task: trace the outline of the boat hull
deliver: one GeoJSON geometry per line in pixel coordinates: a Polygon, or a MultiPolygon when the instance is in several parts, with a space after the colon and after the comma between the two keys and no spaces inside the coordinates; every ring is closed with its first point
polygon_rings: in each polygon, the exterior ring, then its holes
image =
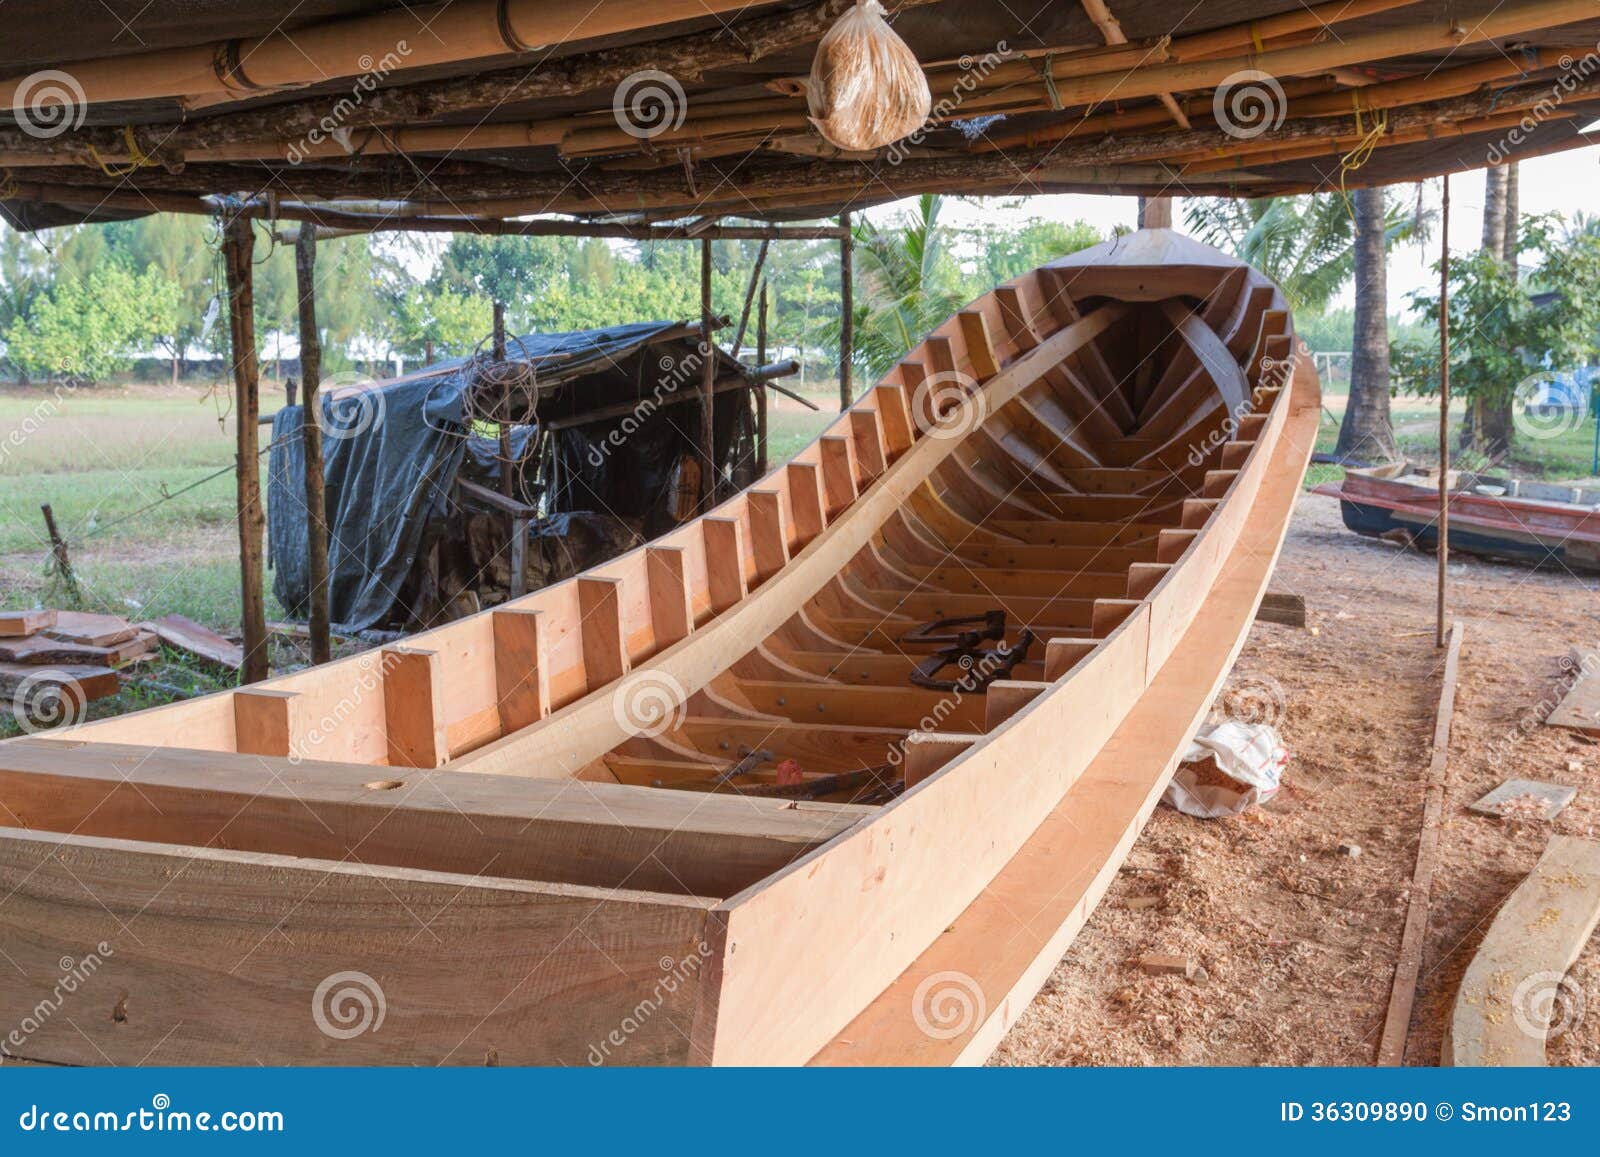
{"type": "Polygon", "coordinates": [[[939,328],[797,459],[677,532],[560,585],[393,647],[229,693],[0,746],[0,801],[27,825],[0,832],[0,942],[26,976],[0,975],[0,999],[30,1008],[54,978],[50,962],[105,943],[96,975],[121,1018],[39,1025],[13,1053],[57,1063],[131,1063],[149,1054],[196,1063],[883,1064],[968,1062],[986,1056],[1101,896],[1227,673],[1266,585],[1315,436],[1319,391],[1276,287],[1242,265],[1166,231],[1147,231],[1049,265],[983,297],[939,328]],[[952,973],[974,1012],[953,1025],[943,1017],[952,973]]]}

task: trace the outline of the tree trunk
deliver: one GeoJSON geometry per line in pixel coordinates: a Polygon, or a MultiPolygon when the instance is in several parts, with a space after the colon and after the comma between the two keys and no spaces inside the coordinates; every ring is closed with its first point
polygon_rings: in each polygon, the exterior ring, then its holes
{"type": "Polygon", "coordinates": [[[1517,262],[1519,253],[1520,217],[1519,194],[1520,175],[1518,162],[1512,161],[1503,166],[1505,173],[1505,190],[1503,236],[1501,256],[1509,265],[1513,277],[1517,276],[1517,262]]]}
{"type": "Polygon", "coordinates": [[[1498,259],[1503,259],[1505,254],[1504,241],[1506,223],[1507,169],[1504,165],[1496,165],[1485,169],[1485,189],[1482,240],[1482,248],[1491,253],[1498,259]]]}
{"type": "Polygon", "coordinates": [[[1390,416],[1389,351],[1387,328],[1387,290],[1385,210],[1385,191],[1382,187],[1357,190],[1353,194],[1355,214],[1355,296],[1354,331],[1349,396],[1336,447],[1337,455],[1368,461],[1389,461],[1398,457],[1390,416]]]}

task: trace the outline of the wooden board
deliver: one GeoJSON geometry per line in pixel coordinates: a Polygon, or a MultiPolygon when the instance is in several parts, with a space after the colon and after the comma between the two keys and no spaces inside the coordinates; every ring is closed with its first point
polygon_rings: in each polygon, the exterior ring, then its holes
{"type": "Polygon", "coordinates": [[[26,689],[41,686],[65,688],[80,704],[118,694],[120,683],[115,672],[106,668],[78,665],[54,667],[0,662],[0,696],[8,700],[27,693],[26,689]]]}
{"type": "Polygon", "coordinates": [[[421,772],[332,763],[305,764],[287,759],[33,738],[0,744],[0,818],[36,829],[151,841],[225,846],[233,849],[501,877],[723,897],[769,874],[860,821],[866,810],[831,804],[788,805],[782,801],[703,798],[596,783],[525,783],[447,772],[421,772]]]}
{"type": "Polygon", "coordinates": [[[682,980],[669,993],[662,981],[699,972],[706,900],[622,890],[582,888],[230,851],[0,829],[0,937],[10,962],[0,975],[0,1007],[21,1011],[58,997],[62,972],[94,963],[62,1015],[49,1017],[7,1050],[26,1059],[76,1065],[295,1064],[568,1064],[611,1063],[658,1064],[684,1060],[695,988],[682,980]],[[354,1003],[364,993],[370,1015],[354,1003]]]}
{"type": "Polygon", "coordinates": [[[49,609],[0,612],[0,638],[25,636],[48,628],[56,623],[56,611],[49,609]]]}
{"type": "Polygon", "coordinates": [[[1545,719],[1545,724],[1577,730],[1590,735],[1600,736],[1600,650],[1589,648],[1575,648],[1570,660],[1575,679],[1560,703],[1545,719]]]}
{"type": "Polygon", "coordinates": [[[109,646],[96,646],[57,639],[45,632],[24,637],[0,640],[0,661],[31,665],[71,665],[119,667],[151,654],[156,648],[155,635],[146,633],[109,646]]]}
{"type": "Polygon", "coordinates": [[[130,640],[138,634],[138,629],[125,619],[115,615],[73,611],[58,611],[55,623],[46,630],[54,638],[86,645],[104,647],[130,640]]]}
{"type": "Polygon", "coordinates": [[[210,629],[179,614],[171,614],[159,619],[139,624],[140,627],[154,632],[162,643],[205,660],[237,671],[243,665],[243,649],[210,629]]]}
{"type": "Polygon", "coordinates": [[[1536,866],[1498,912],[1463,977],[1444,1042],[1441,1063],[1458,1066],[1544,1066],[1547,1034],[1572,1027],[1571,1018],[1583,1016],[1582,990],[1565,976],[1600,922],[1600,842],[1554,835],[1536,866]]]}

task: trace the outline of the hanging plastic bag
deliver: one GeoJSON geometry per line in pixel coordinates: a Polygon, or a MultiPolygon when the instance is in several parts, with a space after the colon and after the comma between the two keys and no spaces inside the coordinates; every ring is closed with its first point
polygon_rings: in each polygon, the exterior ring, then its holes
{"type": "Polygon", "coordinates": [[[884,19],[885,10],[877,0],[863,0],[837,20],[818,45],[807,87],[808,105],[813,125],[829,143],[848,151],[873,151],[906,137],[926,122],[931,106],[931,92],[917,58],[884,19]]]}

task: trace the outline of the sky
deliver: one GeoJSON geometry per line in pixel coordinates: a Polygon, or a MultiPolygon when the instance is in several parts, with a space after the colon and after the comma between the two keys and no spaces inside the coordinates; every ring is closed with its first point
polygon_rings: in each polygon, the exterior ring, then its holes
{"type": "MultiPolygon", "coordinates": [[[[1520,162],[1520,208],[1523,215],[1556,212],[1569,218],[1578,211],[1600,212],[1600,145],[1520,162]]],[[[1024,198],[1017,208],[1003,211],[1019,220],[1035,217],[1065,221],[1084,220],[1106,234],[1117,224],[1132,228],[1136,222],[1136,198],[1065,194],[1024,198]]],[[[1452,252],[1461,253],[1477,249],[1481,243],[1484,179],[1481,170],[1452,175],[1450,238],[1452,252]]],[[[1393,250],[1389,264],[1389,313],[1403,310],[1409,291],[1436,284],[1436,276],[1430,268],[1439,257],[1437,233],[1424,247],[1408,246],[1393,250]]],[[[947,205],[941,222],[966,227],[994,218],[995,208],[962,199],[947,205]]],[[[1437,178],[1426,183],[1427,204],[1436,209],[1439,203],[1441,183],[1437,178]]],[[[1182,232],[1185,212],[1181,198],[1175,206],[1174,225],[1182,232]]],[[[1347,286],[1335,305],[1353,305],[1353,289],[1347,286]]],[[[1402,189],[1409,199],[1409,186],[1402,189]]]]}

